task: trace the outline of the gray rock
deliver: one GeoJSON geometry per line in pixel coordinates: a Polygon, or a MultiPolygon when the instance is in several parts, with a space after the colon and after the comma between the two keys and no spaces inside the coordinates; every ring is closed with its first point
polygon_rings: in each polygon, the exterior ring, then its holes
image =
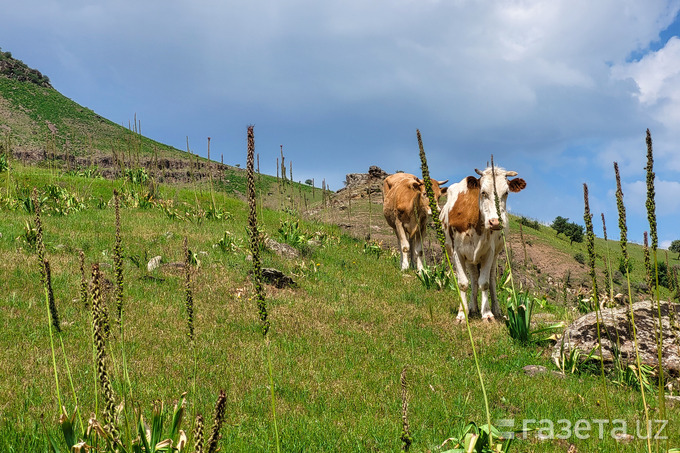
{"type": "Polygon", "coordinates": [[[296,286],[295,281],[290,277],[285,275],[284,273],[277,269],[271,268],[262,268],[262,276],[264,281],[275,286],[280,289],[287,287],[292,287],[296,286]]]}
{"type": "MultiPolygon", "coordinates": [[[[602,356],[606,365],[614,361],[614,351],[617,347],[617,334],[620,347],[620,358],[627,362],[634,362],[636,357],[630,318],[630,306],[626,305],[618,308],[604,308],[601,312],[600,328],[602,347],[602,356]]],[[[658,327],[658,313],[656,304],[649,301],[642,301],[633,304],[633,309],[639,353],[641,362],[654,367],[658,367],[658,357],[656,337],[656,331],[658,327]]],[[[675,377],[680,376],[680,328],[677,324],[680,320],[680,304],[661,301],[663,339],[662,350],[662,365],[667,375],[675,377]]],[[[592,312],[577,319],[566,329],[562,338],[554,346],[552,357],[557,360],[563,347],[565,355],[575,348],[580,350],[584,359],[595,348],[594,355],[598,353],[598,343],[596,313],[592,312]]]]}
{"type": "Polygon", "coordinates": [[[301,255],[298,250],[288,244],[280,243],[268,237],[265,241],[265,246],[281,257],[290,259],[297,258],[301,255]]]}
{"type": "Polygon", "coordinates": [[[523,366],[523,370],[527,375],[531,377],[543,374],[549,373],[555,376],[564,377],[564,374],[553,370],[549,370],[549,369],[543,366],[539,365],[528,365],[524,367],[523,366]]]}
{"type": "Polygon", "coordinates": [[[148,262],[147,266],[147,270],[148,272],[152,272],[160,266],[161,260],[161,256],[155,256],[148,262]]]}

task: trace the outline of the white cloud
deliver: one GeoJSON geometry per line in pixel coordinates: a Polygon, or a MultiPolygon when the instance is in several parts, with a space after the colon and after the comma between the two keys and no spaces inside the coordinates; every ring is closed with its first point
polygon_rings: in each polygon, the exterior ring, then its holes
{"type": "Polygon", "coordinates": [[[672,37],[663,48],[655,52],[651,52],[638,61],[622,64],[612,68],[613,76],[621,79],[630,78],[635,81],[640,91],[636,95],[642,104],[649,107],[657,106],[659,120],[666,124],[677,124],[677,120],[680,119],[680,105],[676,102],[680,101],[680,38],[672,37]]]}

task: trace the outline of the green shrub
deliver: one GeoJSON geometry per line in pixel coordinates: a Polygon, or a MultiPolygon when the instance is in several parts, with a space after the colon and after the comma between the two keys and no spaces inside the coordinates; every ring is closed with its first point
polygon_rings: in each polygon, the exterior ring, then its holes
{"type": "Polygon", "coordinates": [[[536,220],[530,220],[523,216],[519,219],[519,223],[523,225],[524,226],[531,228],[535,230],[540,230],[540,225],[538,221],[536,220]]]}
{"type": "Polygon", "coordinates": [[[630,258],[628,261],[628,268],[626,271],[626,267],[624,258],[622,256],[620,257],[619,258],[619,264],[618,268],[619,272],[623,275],[626,275],[627,270],[629,275],[633,272],[635,259],[630,258]]]}

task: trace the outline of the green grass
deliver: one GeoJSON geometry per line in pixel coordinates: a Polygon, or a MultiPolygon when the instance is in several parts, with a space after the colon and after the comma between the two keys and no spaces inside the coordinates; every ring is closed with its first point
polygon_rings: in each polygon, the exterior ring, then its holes
{"type": "MultiPolygon", "coordinates": [[[[336,226],[302,220],[299,228],[311,237],[318,230],[333,238],[323,246],[307,246],[301,258],[289,262],[266,250],[262,258],[264,267],[275,267],[294,277],[299,287],[290,289],[267,288],[277,414],[283,451],[398,451],[401,446],[401,369],[408,364],[409,416],[414,451],[434,450],[464,422],[485,420],[482,397],[466,332],[456,325],[450,310],[451,292],[425,291],[413,273],[402,274],[393,256],[363,254],[364,241],[344,235],[336,226]]],[[[193,282],[197,360],[196,394],[188,394],[188,414],[200,412],[209,418],[219,389],[227,391],[228,410],[220,445],[223,451],[275,451],[264,346],[248,270],[245,203],[221,190],[216,193],[217,205],[232,214],[223,220],[183,221],[169,219],[161,209],[121,208],[123,255],[162,256],[165,262],[183,262],[182,242],[184,235],[202,263],[193,282]],[[232,253],[213,246],[228,230],[245,245],[232,253]]],[[[56,433],[57,408],[45,311],[35,254],[17,238],[32,215],[21,210],[0,210],[0,360],[0,451],[45,451],[46,447],[40,419],[50,432],[56,433]]],[[[64,345],[84,417],[94,411],[92,355],[88,312],[80,305],[78,293],[80,279],[77,250],[83,249],[88,263],[103,263],[104,276],[113,283],[114,214],[112,204],[104,209],[95,208],[95,198],[109,199],[122,182],[53,176],[48,170],[15,166],[14,175],[20,188],[57,183],[88,198],[88,209],[65,216],[42,215],[48,256],[52,266],[55,296],[62,321],[64,345]]],[[[156,398],[171,404],[180,393],[192,390],[193,354],[187,340],[182,271],[156,270],[148,280],[145,260],[140,269],[128,258],[124,259],[126,352],[135,403],[148,413],[156,398]]],[[[606,418],[598,376],[584,375],[526,377],[521,368],[532,363],[554,369],[547,347],[522,347],[511,340],[502,324],[490,326],[473,321],[472,327],[489,396],[493,422],[500,419],[533,419],[568,420],[606,418]]],[[[610,402],[614,418],[626,420],[632,428],[641,417],[640,393],[629,388],[610,386],[610,402]]],[[[564,452],[565,440],[538,440],[533,436],[516,444],[516,451],[564,452]]],[[[160,186],[160,198],[191,207],[197,197],[189,187],[160,186]]],[[[264,209],[259,220],[266,234],[279,241],[277,228],[291,213],[264,209]]],[[[119,400],[123,383],[119,342],[110,342],[112,382],[119,400]]],[[[571,438],[581,451],[614,451],[613,442],[571,438]]],[[[62,397],[71,412],[74,406],[63,361],[58,361],[62,397]]],[[[674,419],[666,429],[674,445],[680,444],[680,421],[674,419]]],[[[543,228],[536,234],[523,229],[535,241],[554,240],[554,231],[543,228]]],[[[620,445],[621,452],[639,451],[643,440],[620,445]]],[[[202,190],[197,198],[205,210],[210,204],[209,190],[202,190]]],[[[113,314],[113,288],[104,293],[113,314]]]]}

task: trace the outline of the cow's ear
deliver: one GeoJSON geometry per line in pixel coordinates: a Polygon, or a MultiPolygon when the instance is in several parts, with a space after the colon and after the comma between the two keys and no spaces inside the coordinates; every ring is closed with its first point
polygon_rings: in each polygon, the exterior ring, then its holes
{"type": "Polygon", "coordinates": [[[441,196],[442,196],[446,195],[447,191],[448,188],[446,187],[442,187],[441,190],[441,196]]]}
{"type": "Polygon", "coordinates": [[[520,178],[514,178],[516,179],[509,180],[509,187],[510,191],[514,192],[518,192],[522,190],[526,187],[526,181],[520,178]]]}
{"type": "Polygon", "coordinates": [[[480,187],[480,185],[479,181],[476,177],[472,176],[468,176],[466,179],[468,189],[476,189],[480,187]]]}
{"type": "Polygon", "coordinates": [[[420,190],[421,188],[424,184],[421,180],[417,179],[413,181],[411,183],[414,190],[420,190]]]}

